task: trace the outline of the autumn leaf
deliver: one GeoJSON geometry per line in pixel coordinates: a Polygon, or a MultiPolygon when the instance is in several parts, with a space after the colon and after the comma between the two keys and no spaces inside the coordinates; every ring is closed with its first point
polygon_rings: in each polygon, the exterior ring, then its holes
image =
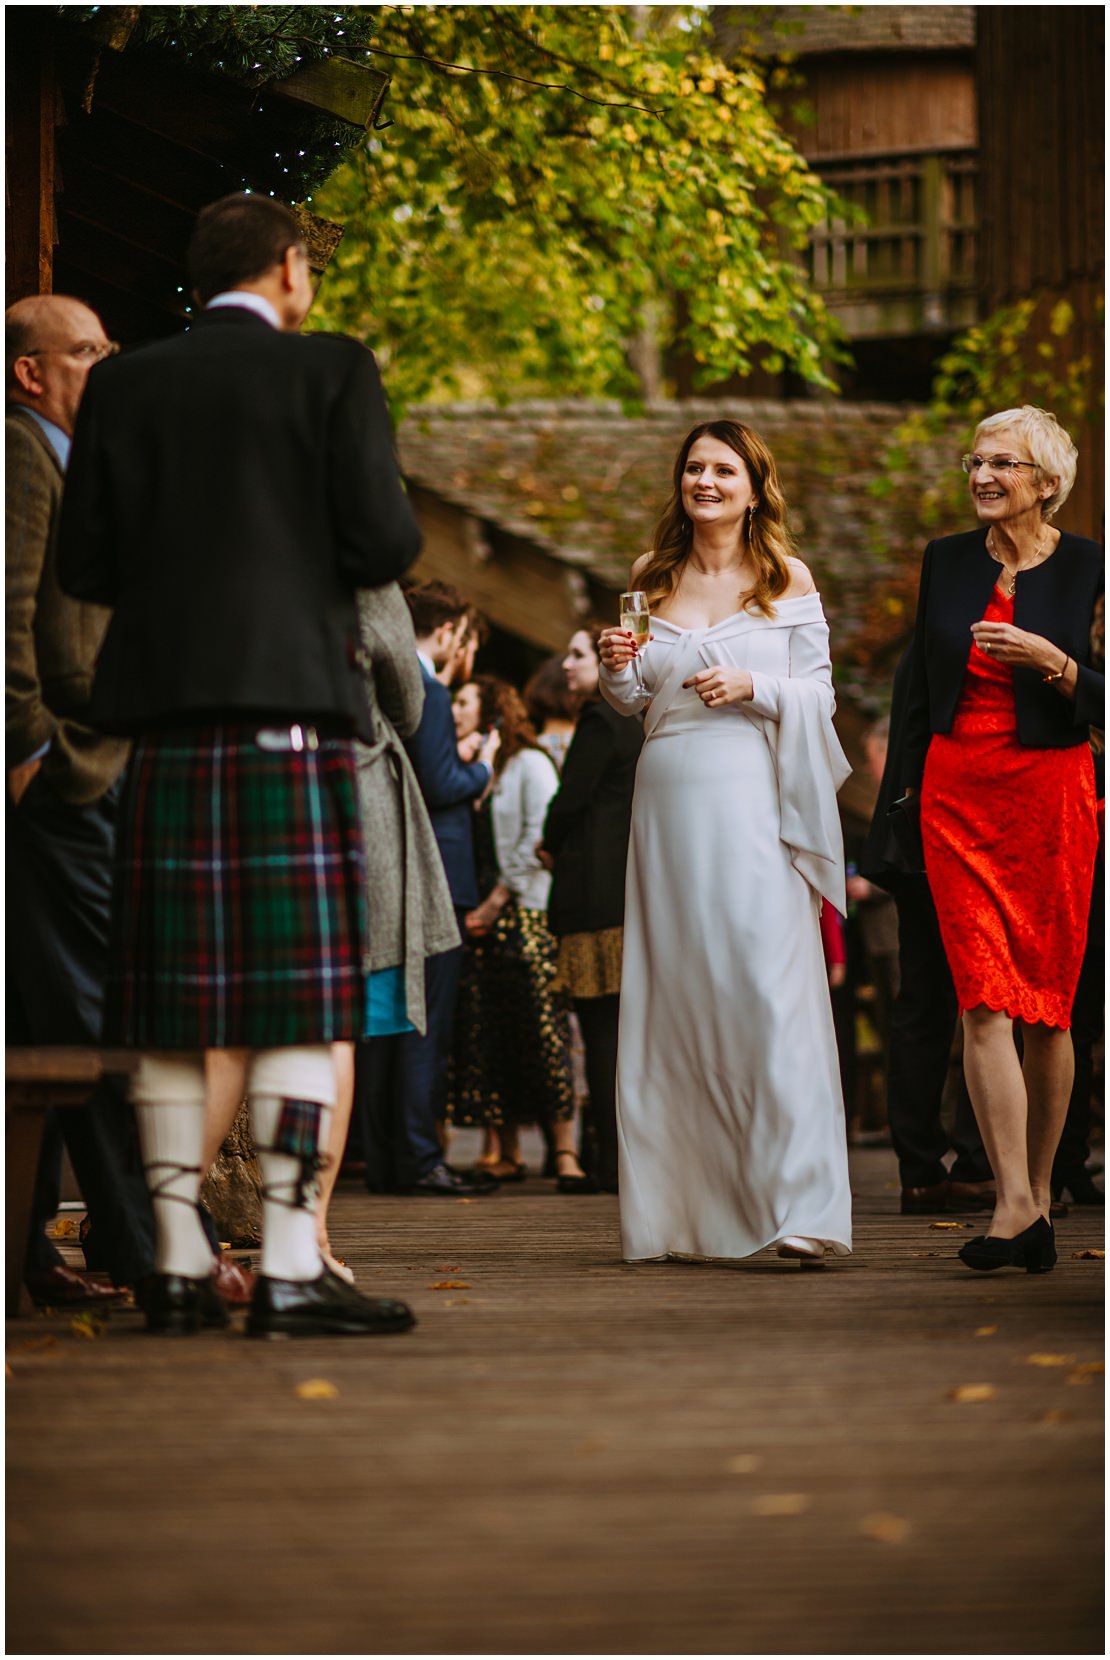
{"type": "Polygon", "coordinates": [[[79,1227],[77,1221],[71,1217],[62,1217],[57,1219],[48,1231],[51,1238],[58,1239],[77,1238],[79,1234],[79,1227]]]}
{"type": "Polygon", "coordinates": [[[930,1229],[935,1230],[957,1231],[970,1228],[973,1224],[960,1222],[942,1221],[935,1221],[927,1225],[930,1229]]]}
{"type": "Polygon", "coordinates": [[[472,1304],[473,1300],[466,1298],[450,1298],[445,1300],[444,1306],[449,1307],[472,1304]]]}
{"type": "Polygon", "coordinates": [[[728,1473],[741,1475],[753,1473],[763,1465],[763,1459],[757,1455],[751,1454],[738,1454],[726,1461],[724,1468],[728,1473]]]}
{"type": "Polygon", "coordinates": [[[1087,1248],[1071,1252],[1071,1256],[1073,1260],[1103,1260],[1105,1257],[1105,1250],[1091,1249],[1087,1248]]]}
{"type": "Polygon", "coordinates": [[[334,1399],[338,1397],[339,1391],[330,1381],[322,1379],[311,1379],[302,1382],[295,1386],[294,1394],[301,1400],[315,1400],[334,1399]]]}
{"type": "Polygon", "coordinates": [[[1071,1354],[1063,1354],[1040,1352],[1030,1353],[1025,1358],[1025,1364],[1046,1368],[1069,1366],[1075,1364],[1075,1356],[1071,1354]]]}
{"type": "Polygon", "coordinates": [[[967,1384],[955,1387],[947,1392],[949,1399],[964,1404],[979,1403],[996,1399],[998,1395],[997,1387],[987,1384],[967,1384]]]}
{"type": "Polygon", "coordinates": [[[812,1501],[811,1495],[796,1493],[783,1493],[781,1494],[764,1494],[755,1498],[752,1503],[752,1508],[755,1515],[767,1517],[783,1517],[800,1515],[811,1509],[812,1501]]]}
{"type": "Polygon", "coordinates": [[[1057,1408],[1047,1410],[1036,1422],[1048,1425],[1056,1425],[1068,1420],[1069,1414],[1062,1410],[1057,1408]]]}
{"type": "Polygon", "coordinates": [[[72,1317],[70,1324],[70,1328],[73,1334],[88,1340],[93,1340],[103,1336],[107,1330],[107,1321],[89,1312],[85,1312],[72,1317]]]}
{"type": "Polygon", "coordinates": [[[1086,1362],[1077,1366],[1066,1375],[1065,1382],[1070,1385],[1085,1385],[1090,1384],[1095,1376],[1105,1372],[1104,1364],[1100,1362],[1086,1362]]]}
{"type": "Polygon", "coordinates": [[[860,1531],[864,1536],[881,1543],[901,1544],[909,1537],[913,1530],[910,1521],[893,1514],[884,1512],[875,1512],[864,1517],[860,1524],[860,1531]]]}
{"type": "Polygon", "coordinates": [[[470,1282],[466,1282],[459,1280],[443,1280],[433,1283],[427,1288],[437,1290],[442,1290],[471,1289],[470,1282]]]}
{"type": "Polygon", "coordinates": [[[983,1326],[975,1330],[975,1337],[984,1337],[996,1335],[999,1328],[996,1326],[983,1326]]]}

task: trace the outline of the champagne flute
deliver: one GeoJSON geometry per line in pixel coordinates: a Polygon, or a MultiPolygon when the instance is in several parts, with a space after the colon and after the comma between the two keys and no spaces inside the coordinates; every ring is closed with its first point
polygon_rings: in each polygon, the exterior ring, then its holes
{"type": "Polygon", "coordinates": [[[642,591],[630,591],[622,594],[620,598],[620,626],[633,634],[637,652],[634,661],[638,689],[642,694],[645,690],[640,654],[648,644],[650,628],[650,612],[646,593],[642,591]]]}

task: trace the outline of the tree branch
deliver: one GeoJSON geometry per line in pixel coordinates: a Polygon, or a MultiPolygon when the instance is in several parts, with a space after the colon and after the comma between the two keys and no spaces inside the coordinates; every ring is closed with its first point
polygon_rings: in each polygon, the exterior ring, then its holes
{"type": "Polygon", "coordinates": [[[497,68],[464,65],[434,58],[425,54],[396,52],[374,47],[360,48],[368,53],[400,61],[419,61],[444,70],[501,78],[544,89],[564,91],[577,99],[598,106],[634,110],[662,120],[667,112],[630,102],[600,99],[581,92],[565,83],[550,83],[497,68]]]}

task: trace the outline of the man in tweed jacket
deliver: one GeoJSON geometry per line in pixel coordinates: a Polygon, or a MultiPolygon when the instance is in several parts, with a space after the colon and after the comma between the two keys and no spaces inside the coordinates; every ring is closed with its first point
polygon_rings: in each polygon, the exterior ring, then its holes
{"type": "MultiPolygon", "coordinates": [[[[81,302],[61,296],[38,296],[19,301],[6,313],[6,640],[8,1041],[17,1044],[99,1044],[107,954],[111,869],[119,780],[127,745],[93,730],[86,717],[95,661],[109,617],[106,610],[63,594],[56,573],[56,543],[64,473],[77,412],[90,368],[111,350],[98,316],[81,302]]],[[[84,1107],[47,1114],[28,1252],[27,1283],[36,1299],[56,1303],[96,1302],[118,1294],[68,1269],[42,1230],[58,1205],[63,1138],[89,1209],[89,1261],[107,1268],[116,1284],[136,1284],[153,1267],[153,1221],[145,1185],[129,1168],[133,1125],[129,1106],[114,1081],[104,1081],[84,1107]]]]}

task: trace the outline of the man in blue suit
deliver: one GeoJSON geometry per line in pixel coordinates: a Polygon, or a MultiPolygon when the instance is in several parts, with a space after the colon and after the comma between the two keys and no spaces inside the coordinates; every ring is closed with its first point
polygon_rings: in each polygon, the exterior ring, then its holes
{"type": "MultiPolygon", "coordinates": [[[[496,1183],[483,1177],[451,1170],[445,1162],[436,1125],[445,1115],[446,1071],[449,1059],[463,946],[425,960],[427,1033],[374,1038],[358,1046],[356,1062],[356,1104],[363,1136],[367,1184],[371,1190],[464,1197],[496,1191],[496,1183]]],[[[469,626],[469,601],[457,589],[432,581],[407,593],[425,690],[424,714],[416,731],[405,742],[432,821],[461,932],[465,938],[465,915],[479,904],[473,841],[473,805],[488,789],[500,735],[489,733],[474,761],[466,763],[459,758],[449,690],[436,676],[460,655],[469,626]]]]}

